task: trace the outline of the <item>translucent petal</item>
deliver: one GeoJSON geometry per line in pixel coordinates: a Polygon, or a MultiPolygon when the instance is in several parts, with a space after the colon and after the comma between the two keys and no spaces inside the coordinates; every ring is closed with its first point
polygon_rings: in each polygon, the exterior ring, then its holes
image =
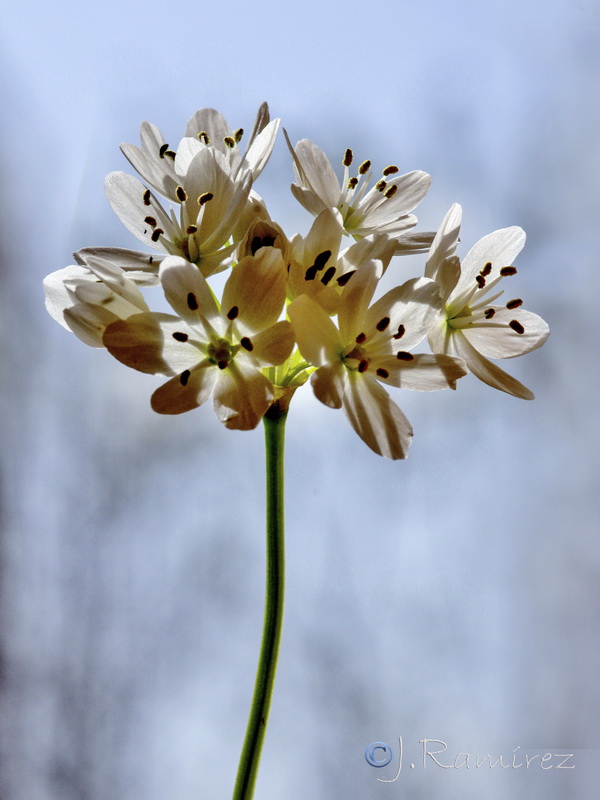
{"type": "Polygon", "coordinates": [[[456,331],[452,338],[458,355],[464,359],[470,371],[486,384],[520,398],[530,400],[534,399],[534,394],[525,386],[481,355],[468,341],[461,331],[456,331]]]}
{"type": "Polygon", "coordinates": [[[151,406],[155,412],[163,414],[180,414],[193,409],[203,404],[210,396],[214,388],[217,378],[217,369],[205,363],[196,366],[192,369],[174,377],[154,392],[151,399],[151,406]]]}
{"type": "Polygon", "coordinates": [[[504,327],[477,327],[461,329],[463,334],[473,346],[483,355],[490,358],[512,358],[529,352],[543,345],[549,335],[549,328],[546,322],[537,315],[519,308],[511,310],[504,307],[490,306],[496,311],[490,322],[504,327]],[[524,333],[518,333],[508,324],[515,320],[521,327],[524,333]]]}
{"type": "Polygon", "coordinates": [[[273,397],[273,388],[271,383],[262,373],[251,367],[240,366],[235,360],[226,369],[218,370],[217,381],[214,392],[214,408],[218,418],[230,429],[247,430],[255,428],[271,404],[273,397]]]}
{"type": "Polygon", "coordinates": [[[341,338],[339,331],[327,313],[313,300],[306,295],[302,295],[293,301],[288,308],[288,313],[294,329],[296,339],[302,356],[310,363],[319,367],[341,359],[341,354],[344,348],[344,343],[341,338]]]}

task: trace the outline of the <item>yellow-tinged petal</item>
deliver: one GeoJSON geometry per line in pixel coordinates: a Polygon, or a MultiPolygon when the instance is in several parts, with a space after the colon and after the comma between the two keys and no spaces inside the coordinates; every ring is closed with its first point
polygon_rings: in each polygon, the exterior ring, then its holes
{"type": "Polygon", "coordinates": [[[405,389],[421,391],[431,391],[455,387],[457,380],[468,373],[463,359],[441,354],[413,354],[410,360],[401,360],[393,356],[374,360],[369,366],[370,375],[375,375],[386,384],[405,389]]]}
{"type": "Polygon", "coordinates": [[[255,428],[269,407],[273,399],[273,387],[271,383],[263,374],[252,367],[242,367],[236,362],[232,362],[229,367],[218,372],[216,385],[214,391],[214,407],[217,417],[228,429],[247,430],[255,428]]]}
{"type": "Polygon", "coordinates": [[[406,458],[413,433],[411,425],[403,413],[374,378],[356,373],[348,373],[347,387],[343,397],[343,408],[354,430],[373,451],[380,455],[394,460],[406,458]]]}
{"type": "Polygon", "coordinates": [[[332,408],[341,408],[343,399],[346,374],[347,370],[341,362],[338,364],[332,364],[321,367],[312,375],[311,382],[315,396],[323,403],[332,408]]]}
{"type": "Polygon", "coordinates": [[[189,411],[203,404],[209,397],[213,390],[217,377],[217,368],[210,366],[207,361],[189,370],[184,371],[167,382],[154,392],[151,399],[151,405],[153,410],[158,413],[175,415],[189,411]]]}
{"type": "Polygon", "coordinates": [[[382,262],[373,260],[366,263],[356,271],[343,289],[338,312],[340,332],[343,341],[349,343],[361,330],[369,305],[383,271],[382,262]]]}
{"type": "Polygon", "coordinates": [[[172,375],[199,362],[203,358],[198,349],[187,340],[195,334],[179,319],[171,315],[148,312],[131,316],[125,320],[118,320],[109,325],[104,332],[103,341],[104,345],[115,358],[130,367],[146,373],[172,375]],[[176,333],[182,333],[183,342],[173,337],[176,333]]]}
{"type": "Polygon", "coordinates": [[[252,348],[249,354],[263,364],[275,366],[283,363],[291,355],[295,342],[294,331],[290,321],[280,321],[251,337],[250,342],[252,348]]]}
{"type": "Polygon", "coordinates": [[[251,330],[259,331],[275,323],[282,311],[286,293],[286,269],[279,250],[274,248],[262,248],[257,256],[246,256],[233,269],[224,288],[222,303],[222,311],[226,315],[233,309],[237,309],[236,318],[251,330]]]}
{"type": "Polygon", "coordinates": [[[318,367],[340,359],[340,354],[345,346],[339,331],[326,312],[316,302],[306,295],[302,295],[294,300],[288,307],[288,313],[293,327],[300,351],[305,360],[318,367]]]}

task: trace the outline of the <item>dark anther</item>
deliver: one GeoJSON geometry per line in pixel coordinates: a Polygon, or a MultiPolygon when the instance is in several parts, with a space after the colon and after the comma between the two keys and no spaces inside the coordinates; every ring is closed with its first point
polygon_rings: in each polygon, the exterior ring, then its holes
{"type": "Polygon", "coordinates": [[[170,158],[174,160],[176,157],[176,152],[171,150],[166,150],[165,153],[165,155],[170,157],[170,158]]]}
{"type": "Polygon", "coordinates": [[[198,230],[196,225],[190,224],[186,229],[186,234],[191,235],[197,232],[197,230],[198,230]]]}
{"type": "Polygon", "coordinates": [[[188,338],[188,334],[181,332],[174,332],[172,335],[174,339],[180,342],[187,342],[188,338]]]}
{"type": "Polygon", "coordinates": [[[146,190],[143,195],[143,199],[144,205],[149,206],[151,202],[151,193],[149,189],[146,189],[146,190]]]}
{"type": "Polygon", "coordinates": [[[184,370],[180,375],[179,379],[182,386],[186,386],[188,382],[190,375],[191,374],[189,370],[184,370]]]}
{"type": "Polygon", "coordinates": [[[475,278],[476,281],[480,289],[485,287],[486,283],[486,281],[484,277],[480,274],[478,274],[475,278]]]}
{"type": "Polygon", "coordinates": [[[238,306],[234,305],[229,311],[227,314],[227,319],[232,320],[236,319],[239,313],[239,311],[238,306]]]}
{"type": "Polygon", "coordinates": [[[484,311],[484,315],[486,319],[490,319],[496,314],[495,309],[491,308],[489,308],[484,311]]]}
{"type": "Polygon", "coordinates": [[[225,360],[221,360],[217,362],[217,364],[218,368],[222,370],[226,368],[228,366],[228,362],[225,360]]]}
{"type": "Polygon", "coordinates": [[[384,169],[382,173],[384,176],[388,176],[388,175],[397,173],[399,171],[398,167],[394,165],[390,165],[384,169]]]}
{"type": "Polygon", "coordinates": [[[336,266],[332,266],[327,269],[325,273],[321,279],[321,282],[326,286],[331,280],[335,274],[336,270],[336,266]]]}
{"type": "Polygon", "coordinates": [[[305,280],[309,281],[315,279],[317,271],[317,266],[314,264],[306,270],[305,276],[305,280]]]}
{"type": "Polygon", "coordinates": [[[359,175],[364,175],[369,170],[371,166],[371,162],[370,160],[366,160],[359,166],[358,171],[359,175]]]}
{"type": "Polygon", "coordinates": [[[345,151],[344,155],[343,162],[342,162],[344,166],[348,167],[352,164],[353,158],[353,153],[351,149],[348,147],[345,151]]]}
{"type": "Polygon", "coordinates": [[[337,280],[338,285],[342,287],[346,285],[352,276],[355,274],[356,270],[352,270],[340,276],[337,280]]]}
{"type": "Polygon", "coordinates": [[[385,331],[387,327],[388,327],[390,322],[390,318],[387,316],[385,317],[384,317],[378,322],[376,326],[377,330],[381,332],[385,331]]]}
{"type": "Polygon", "coordinates": [[[186,201],[188,196],[186,192],[182,186],[177,186],[176,190],[176,194],[178,199],[181,203],[186,201]]]}
{"type": "Polygon", "coordinates": [[[511,266],[506,266],[508,267],[503,267],[500,271],[500,275],[503,276],[510,276],[515,275],[517,271],[515,267],[511,266]]]}
{"type": "Polygon", "coordinates": [[[262,237],[258,236],[253,237],[251,244],[251,254],[255,255],[258,250],[262,247],[274,246],[275,241],[275,237],[273,236],[266,235],[262,237]]]}
{"type": "Polygon", "coordinates": [[[514,299],[506,303],[506,308],[510,310],[512,310],[521,306],[523,302],[522,299],[514,299]]]}
{"type": "Polygon", "coordinates": [[[157,221],[154,217],[150,216],[146,216],[144,220],[147,224],[154,228],[157,226],[157,221]]]}
{"type": "Polygon", "coordinates": [[[198,308],[198,304],[197,299],[194,293],[190,292],[187,295],[187,304],[189,309],[192,310],[197,310],[198,308]]]}
{"type": "Polygon", "coordinates": [[[366,333],[362,332],[357,335],[356,340],[355,340],[357,344],[361,344],[365,342],[367,337],[366,338],[366,333]]]}
{"type": "Polygon", "coordinates": [[[233,137],[229,136],[228,136],[224,138],[224,142],[227,147],[231,149],[235,148],[235,141],[233,137]]]}
{"type": "Polygon", "coordinates": [[[403,351],[399,351],[396,355],[397,359],[405,361],[411,361],[415,358],[414,357],[411,353],[403,351]]]}
{"type": "Polygon", "coordinates": [[[358,182],[358,178],[354,177],[353,177],[349,179],[348,183],[348,187],[349,189],[353,189],[357,186],[358,182]]]}
{"type": "Polygon", "coordinates": [[[252,351],[253,349],[253,345],[251,341],[248,337],[243,337],[240,341],[241,346],[248,351],[252,351]]]}
{"type": "Polygon", "coordinates": [[[168,144],[164,143],[166,144],[161,145],[160,149],[159,150],[159,154],[160,158],[164,158],[165,154],[168,149],[168,144]]]}
{"type": "Polygon", "coordinates": [[[154,242],[157,242],[161,235],[163,235],[164,231],[160,228],[156,228],[153,232],[151,238],[154,242]]]}
{"type": "Polygon", "coordinates": [[[387,183],[385,180],[381,179],[382,180],[378,181],[375,187],[378,191],[383,192],[387,185],[387,183]]]}
{"type": "Polygon", "coordinates": [[[326,250],[318,254],[315,259],[314,264],[319,271],[324,268],[327,262],[332,254],[330,250],[326,250]]]}
{"type": "Polygon", "coordinates": [[[398,332],[392,337],[397,340],[403,337],[405,333],[405,326],[401,323],[398,328],[398,332]]]}
{"type": "Polygon", "coordinates": [[[202,206],[209,201],[213,199],[214,194],[210,192],[206,192],[199,196],[197,201],[199,206],[202,206]]]}
{"type": "Polygon", "coordinates": [[[398,186],[394,184],[389,187],[385,192],[385,197],[389,199],[390,198],[394,196],[398,190],[398,186]]]}
{"type": "Polygon", "coordinates": [[[234,135],[235,140],[238,144],[240,142],[243,136],[244,132],[243,128],[238,128],[240,129],[237,129],[234,135]]]}
{"type": "Polygon", "coordinates": [[[383,368],[378,368],[376,372],[378,376],[386,380],[389,376],[389,371],[383,368]]]}
{"type": "Polygon", "coordinates": [[[489,275],[492,269],[492,264],[491,262],[487,262],[480,272],[480,275],[484,276],[484,277],[489,275]]]}
{"type": "Polygon", "coordinates": [[[366,360],[361,360],[359,364],[358,369],[359,373],[364,373],[368,368],[368,361],[366,360]]]}
{"type": "Polygon", "coordinates": [[[517,333],[520,334],[524,334],[525,330],[521,323],[516,320],[513,320],[509,322],[509,327],[517,333]]]}

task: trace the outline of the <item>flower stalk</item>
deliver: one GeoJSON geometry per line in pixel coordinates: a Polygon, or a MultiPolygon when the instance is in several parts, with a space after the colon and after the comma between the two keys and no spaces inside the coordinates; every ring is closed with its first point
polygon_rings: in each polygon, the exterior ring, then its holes
{"type": "Polygon", "coordinates": [[[268,719],[277,666],[282,627],[284,603],[284,441],[287,413],[277,401],[267,412],[263,419],[265,433],[266,471],[266,591],[263,633],[253,698],[232,800],[252,800],[268,719]]]}

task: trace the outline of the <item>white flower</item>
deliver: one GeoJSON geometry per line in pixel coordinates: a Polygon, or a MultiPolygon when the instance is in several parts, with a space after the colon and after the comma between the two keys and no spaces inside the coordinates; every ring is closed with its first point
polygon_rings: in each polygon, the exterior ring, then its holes
{"type": "Polygon", "coordinates": [[[352,176],[349,169],[353,161],[352,151],[347,149],[342,160],[344,173],[341,186],[329,160],[320,148],[306,139],[300,140],[293,149],[286,133],[286,140],[292,156],[297,183],[292,184],[291,188],[295,198],[314,216],[318,216],[326,208],[336,208],[341,214],[345,231],[358,239],[373,233],[384,233],[397,240],[397,253],[420,252],[431,243],[431,235],[422,234],[418,237],[407,236],[407,231],[416,225],[418,219],[410,213],[424,197],[431,183],[430,176],[421,171],[415,171],[398,176],[399,169],[393,164],[383,169],[382,176],[372,188],[368,188],[372,178],[371,161],[364,161],[358,166],[357,174],[352,176]]]}
{"type": "Polygon", "coordinates": [[[238,244],[228,242],[248,201],[252,180],[251,172],[247,172],[239,179],[232,175],[230,164],[223,154],[212,148],[203,148],[192,157],[184,176],[178,176],[180,180],[176,191],[179,203],[179,216],[172,209],[167,213],[154,193],[134,177],[122,172],[111,172],[106,179],[106,193],[112,208],[130,232],[147,245],[168,255],[178,255],[197,265],[206,277],[223,268],[238,244]]]}
{"type": "Polygon", "coordinates": [[[146,373],[159,373],[173,377],[152,395],[152,408],[160,414],[179,414],[199,406],[213,394],[216,414],[227,427],[247,430],[256,426],[273,401],[273,387],[262,371],[263,367],[281,364],[289,357],[294,345],[293,329],[288,321],[277,321],[285,300],[285,269],[278,250],[264,248],[260,257],[248,257],[236,264],[225,286],[220,308],[207,283],[197,268],[179,257],[166,257],[160,268],[160,280],[167,299],[177,315],[145,312],[114,323],[107,328],[103,341],[110,353],[124,364],[146,373]]]}
{"type": "Polygon", "coordinates": [[[184,175],[186,163],[202,148],[211,147],[221,152],[228,159],[233,176],[242,170],[251,172],[255,181],[267,162],[273,148],[280,122],[277,118],[270,123],[268,105],[264,102],[259,109],[246,152],[242,156],[239,146],[243,133],[242,129],[232,131],[222,115],[216,110],[207,108],[197,111],[188,122],[185,137],[189,141],[183,141],[178,148],[171,148],[156,125],[146,122],[142,124],[140,132],[141,148],[125,143],[121,145],[121,150],[134,168],[150,186],[173,202],[180,202],[177,189],[181,185],[182,167],[184,175]]]}
{"type": "Polygon", "coordinates": [[[469,252],[462,262],[454,255],[461,221],[461,208],[456,203],[447,214],[433,243],[424,275],[436,280],[439,284],[444,306],[439,318],[429,332],[429,342],[433,352],[457,355],[464,359],[468,367],[479,379],[493,387],[523,399],[534,399],[532,391],[487,359],[492,358],[512,358],[534,350],[545,342],[549,334],[548,325],[537,315],[522,309],[522,298],[512,297],[503,306],[493,304],[505,291],[498,286],[502,281],[511,278],[518,270],[511,264],[525,244],[525,233],[520,227],[511,227],[498,230],[482,238],[469,252]]]}
{"type": "Polygon", "coordinates": [[[305,294],[291,302],[288,310],[300,351],[305,359],[318,368],[311,379],[315,394],[320,401],[333,408],[343,408],[353,428],[371,449],[383,456],[394,459],[406,458],[412,435],[412,428],[403,413],[380,384],[425,391],[454,387],[456,380],[466,373],[461,360],[442,355],[412,354],[408,351],[425,338],[428,329],[439,312],[441,304],[436,283],[426,279],[411,280],[387,293],[369,307],[382,270],[381,262],[372,261],[359,269],[348,282],[342,293],[338,311],[339,329],[323,308],[305,294]]]}
{"type": "Polygon", "coordinates": [[[50,274],[44,280],[45,304],[49,313],[54,319],[88,345],[95,347],[104,347],[102,337],[107,326],[117,320],[148,310],[148,306],[134,282],[108,261],[94,256],[89,256],[86,260],[86,266],[73,265],[50,274]]]}

